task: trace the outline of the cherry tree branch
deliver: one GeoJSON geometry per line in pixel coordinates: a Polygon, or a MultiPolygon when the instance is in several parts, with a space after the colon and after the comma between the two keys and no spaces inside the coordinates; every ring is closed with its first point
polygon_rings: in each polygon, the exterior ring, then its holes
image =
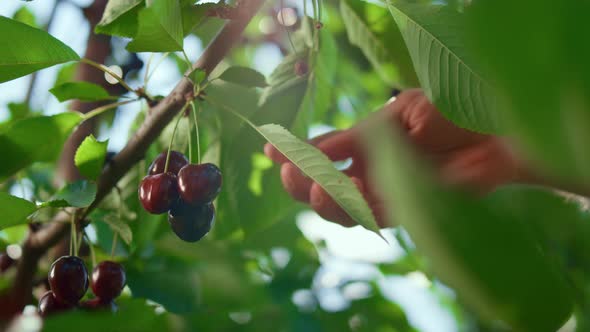
{"type": "MultiPolygon", "coordinates": [[[[149,110],[147,118],[126,145],[104,169],[97,182],[98,189],[96,198],[89,208],[77,211],[82,219],[98,206],[103,199],[107,196],[121,178],[138,162],[143,159],[147,150],[187,101],[187,95],[192,97],[193,85],[186,77],[190,73],[190,69],[169,95],[149,110]]],[[[19,262],[16,279],[24,289],[16,290],[22,295],[31,293],[32,282],[39,260],[47,250],[57,243],[68,231],[67,216],[60,214],[55,216],[48,226],[34,233],[30,233],[23,246],[23,254],[19,262]]],[[[266,0],[243,0],[240,16],[226,24],[220,32],[192,67],[204,70],[208,75],[229,52],[232,47],[240,41],[243,31],[266,0]]]]}

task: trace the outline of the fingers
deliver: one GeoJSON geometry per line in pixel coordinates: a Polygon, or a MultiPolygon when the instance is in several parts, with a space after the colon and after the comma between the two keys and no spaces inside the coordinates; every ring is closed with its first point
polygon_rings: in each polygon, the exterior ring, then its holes
{"type": "MultiPolygon", "coordinates": [[[[319,184],[315,183],[311,186],[310,195],[310,205],[322,218],[339,224],[346,227],[351,227],[357,224],[328,194],[319,184]]],[[[362,191],[362,184],[360,180],[356,178],[351,178],[357,187],[362,191]]]]}
{"type": "Polygon", "coordinates": [[[310,190],[312,186],[313,182],[310,178],[306,177],[300,172],[298,168],[291,163],[284,163],[281,167],[281,177],[282,183],[285,189],[295,200],[306,203],[310,201],[310,190]]]}

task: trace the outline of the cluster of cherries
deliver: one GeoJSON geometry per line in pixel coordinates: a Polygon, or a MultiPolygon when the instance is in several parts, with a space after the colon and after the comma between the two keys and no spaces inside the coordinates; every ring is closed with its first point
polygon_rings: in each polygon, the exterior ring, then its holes
{"type": "Polygon", "coordinates": [[[90,283],[92,290],[96,298],[80,302],[87,290],[89,285],[89,276],[83,260],[75,256],[62,256],[53,263],[48,274],[48,280],[51,290],[46,293],[40,300],[38,306],[38,310],[41,316],[46,316],[78,307],[85,310],[100,310],[107,309],[113,311],[118,310],[113,300],[121,294],[126,282],[126,276],[123,267],[118,263],[111,261],[103,261],[95,267],[92,274],[90,283]]]}
{"type": "Polygon", "coordinates": [[[210,163],[198,164],[190,164],[187,158],[182,153],[175,151],[170,151],[167,169],[165,171],[166,165],[167,153],[163,152],[153,161],[149,168],[148,174],[141,182],[139,188],[139,198],[145,210],[153,214],[160,214],[168,212],[168,220],[174,233],[181,239],[188,242],[197,242],[210,231],[215,219],[215,210],[212,203],[221,190],[222,174],[218,167],[210,163]]]}

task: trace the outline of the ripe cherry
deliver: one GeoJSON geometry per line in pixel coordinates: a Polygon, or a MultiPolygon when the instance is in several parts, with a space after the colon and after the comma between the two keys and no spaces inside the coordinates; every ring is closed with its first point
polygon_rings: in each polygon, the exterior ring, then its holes
{"type": "Polygon", "coordinates": [[[48,278],[51,290],[58,300],[69,304],[76,304],[84,295],[88,287],[88,273],[83,261],[79,258],[74,256],[62,256],[52,264],[49,273],[48,278]]]}
{"type": "Polygon", "coordinates": [[[178,174],[178,188],[180,196],[184,202],[194,205],[208,203],[214,200],[220,192],[222,183],[222,174],[218,167],[210,163],[206,163],[197,165],[193,164],[183,167],[178,174]]]}
{"type": "MultiPolygon", "coordinates": [[[[170,155],[168,169],[167,171],[176,175],[177,175],[181,168],[190,163],[189,162],[185,155],[177,151],[170,151],[170,155]]],[[[163,152],[156,157],[151,164],[148,170],[148,174],[152,175],[164,173],[167,155],[167,151],[163,152]]]]}
{"type": "Polygon", "coordinates": [[[173,204],[178,198],[178,192],[177,177],[171,173],[160,173],[162,174],[149,175],[144,178],[140,184],[139,191],[139,198],[145,210],[153,214],[160,214],[169,211],[173,204]]]}
{"type": "Polygon", "coordinates": [[[104,301],[98,298],[94,298],[89,300],[80,302],[79,307],[80,308],[88,311],[107,310],[113,312],[113,313],[118,311],[118,308],[116,304],[112,301],[104,301]]]}
{"type": "Polygon", "coordinates": [[[57,299],[52,291],[47,291],[39,301],[38,306],[38,311],[40,315],[44,317],[52,314],[68,310],[74,307],[66,303],[62,302],[57,299]]]}
{"type": "Polygon", "coordinates": [[[4,272],[12,266],[13,266],[15,262],[10,256],[5,253],[1,253],[3,254],[0,254],[0,272],[4,272]]]}
{"type": "Polygon", "coordinates": [[[122,266],[116,262],[108,261],[103,261],[94,268],[91,279],[91,287],[94,293],[101,301],[106,302],[112,301],[114,299],[119,296],[126,282],[126,275],[122,266]]]}
{"type": "Polygon", "coordinates": [[[178,204],[170,211],[168,220],[174,233],[181,239],[187,242],[194,242],[198,241],[206,235],[210,231],[215,219],[215,210],[213,204],[197,205],[189,205],[182,202],[178,204]]]}
{"type": "Polygon", "coordinates": [[[294,67],[294,71],[297,76],[301,77],[306,75],[309,71],[309,67],[307,63],[303,60],[299,60],[295,63],[294,67]]]}

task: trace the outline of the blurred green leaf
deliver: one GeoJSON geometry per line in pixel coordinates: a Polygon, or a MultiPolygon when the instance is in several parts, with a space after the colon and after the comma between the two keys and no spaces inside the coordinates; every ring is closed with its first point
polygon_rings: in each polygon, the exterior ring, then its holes
{"type": "Polygon", "coordinates": [[[464,16],[444,6],[432,5],[410,4],[398,2],[389,3],[389,7],[409,50],[421,86],[427,96],[449,120],[461,127],[476,131],[487,133],[498,133],[501,125],[495,106],[495,96],[489,83],[482,76],[482,72],[461,39],[466,29],[464,16]]]}
{"type": "Polygon", "coordinates": [[[103,218],[103,221],[108,224],[115,233],[118,234],[121,239],[128,245],[133,241],[133,235],[131,229],[128,224],[123,221],[120,217],[113,213],[108,215],[103,218]]]}
{"type": "Polygon", "coordinates": [[[23,6],[15,12],[13,16],[13,20],[14,19],[21,22],[26,24],[34,28],[38,28],[38,24],[37,24],[35,15],[25,6],[23,6]]]}
{"type": "Polygon", "coordinates": [[[230,67],[221,74],[219,78],[225,81],[234,83],[248,87],[264,87],[268,85],[264,76],[260,73],[252,69],[247,67],[234,66],[230,67]]]}
{"type": "Polygon", "coordinates": [[[590,9],[590,3],[568,0],[556,2],[548,0],[536,1],[532,0],[513,2],[503,0],[478,3],[467,11],[470,24],[465,27],[472,48],[479,57],[480,62],[486,64],[486,74],[495,80],[503,101],[497,109],[509,128],[511,136],[515,136],[532,164],[550,177],[560,177],[578,186],[581,181],[590,184],[590,157],[586,143],[590,140],[590,45],[580,40],[580,33],[589,31],[590,25],[584,14],[590,9]]]}
{"type": "Polygon", "coordinates": [[[24,23],[0,16],[0,30],[2,34],[0,38],[0,83],[12,80],[39,70],[48,67],[61,63],[78,60],[79,56],[69,47],[46,32],[32,27],[24,23]]]}
{"type": "Polygon", "coordinates": [[[340,0],[340,10],[350,42],[361,49],[382,79],[391,86],[398,87],[416,87],[418,82],[408,50],[404,44],[400,31],[392,20],[388,18],[389,14],[387,9],[377,5],[355,0],[340,0]]]}
{"type": "Polygon", "coordinates": [[[3,212],[3,216],[0,220],[0,230],[13,226],[21,224],[27,223],[27,217],[37,210],[36,204],[21,198],[13,196],[4,192],[0,192],[0,208],[3,212]]]}
{"type": "Polygon", "coordinates": [[[40,204],[44,207],[48,206],[53,207],[88,207],[94,200],[96,195],[97,187],[94,183],[84,180],[80,180],[75,182],[67,184],[54,195],[51,200],[40,204]]]}
{"type": "Polygon", "coordinates": [[[110,98],[109,94],[102,86],[92,83],[82,81],[78,82],[67,82],[57,86],[49,90],[61,103],[68,100],[77,99],[83,101],[98,101],[110,98]]]}
{"type": "MultiPolygon", "coordinates": [[[[528,216],[517,213],[509,206],[491,205],[482,200],[441,188],[430,178],[430,174],[415,160],[409,148],[403,145],[403,139],[400,133],[391,134],[384,125],[373,128],[367,137],[367,143],[379,140],[379,144],[368,144],[370,150],[371,172],[393,218],[407,230],[418,249],[429,258],[435,273],[445,282],[454,287],[460,296],[486,319],[504,321],[518,331],[555,331],[570,317],[573,307],[571,290],[561,274],[547,257],[529,224],[528,216]]],[[[536,202],[527,209],[543,210],[547,207],[536,202]]],[[[549,218],[552,214],[547,209],[542,218],[549,218]]],[[[559,220],[547,220],[553,223],[559,220]]]]}
{"type": "Polygon", "coordinates": [[[194,273],[186,263],[182,262],[176,261],[171,257],[161,257],[142,262],[138,261],[135,265],[126,266],[127,277],[128,285],[134,297],[147,298],[162,305],[169,311],[175,313],[188,313],[193,312],[197,309],[199,296],[198,289],[198,280],[194,273]]]}
{"type": "Polygon", "coordinates": [[[85,138],[78,148],[75,155],[74,160],[76,166],[82,175],[91,180],[96,180],[101,173],[104,165],[107,151],[108,141],[100,142],[91,134],[85,138]]]}
{"type": "Polygon", "coordinates": [[[364,198],[350,178],[335,168],[332,162],[322,153],[314,147],[300,140],[294,136],[288,131],[279,125],[267,124],[256,128],[261,135],[296,166],[307,176],[320,185],[349,216],[364,227],[380,236],[379,229],[372,212],[364,198]]]}
{"type": "Polygon", "coordinates": [[[143,0],[109,0],[106,7],[101,20],[95,28],[95,32],[98,33],[113,35],[125,37],[133,37],[136,35],[138,27],[138,11],[144,7],[139,5],[143,3],[143,0]]]}
{"type": "Polygon", "coordinates": [[[179,0],[154,0],[149,3],[147,7],[140,10],[138,17],[138,31],[132,41],[127,45],[127,49],[132,52],[158,52],[183,51],[183,31],[180,7],[179,0]]]}
{"type": "Polygon", "coordinates": [[[169,331],[173,328],[166,314],[156,313],[154,306],[147,304],[144,300],[136,299],[120,299],[116,300],[119,310],[114,314],[110,312],[88,312],[81,310],[74,310],[49,317],[43,320],[43,332],[58,332],[69,331],[76,327],[83,327],[84,331],[89,332],[148,332],[169,331]]]}
{"type": "Polygon", "coordinates": [[[55,160],[61,151],[64,143],[72,130],[82,119],[80,113],[70,112],[49,116],[41,116],[24,119],[16,122],[10,127],[0,133],[0,153],[3,157],[3,161],[0,166],[0,181],[35,162],[50,161],[55,160]]]}

